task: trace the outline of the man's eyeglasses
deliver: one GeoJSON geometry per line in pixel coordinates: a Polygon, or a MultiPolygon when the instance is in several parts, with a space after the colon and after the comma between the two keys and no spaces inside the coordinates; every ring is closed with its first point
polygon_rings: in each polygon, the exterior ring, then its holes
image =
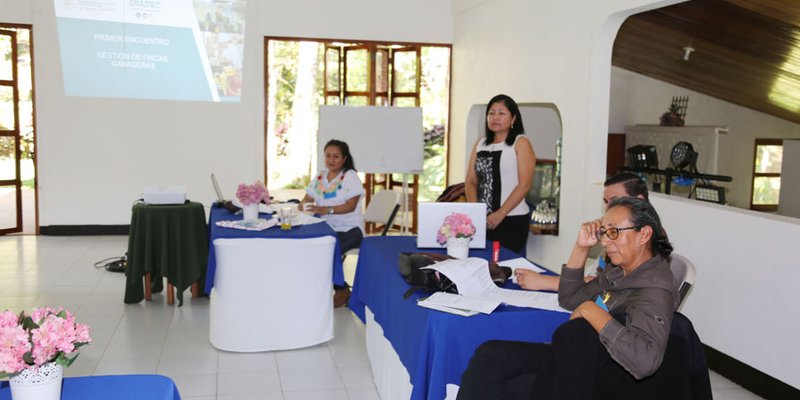
{"type": "Polygon", "coordinates": [[[598,241],[602,241],[602,236],[605,235],[611,240],[616,240],[619,236],[620,231],[628,230],[633,229],[638,229],[642,228],[639,226],[632,226],[630,227],[620,228],[614,227],[606,229],[601,227],[595,234],[598,241]]]}

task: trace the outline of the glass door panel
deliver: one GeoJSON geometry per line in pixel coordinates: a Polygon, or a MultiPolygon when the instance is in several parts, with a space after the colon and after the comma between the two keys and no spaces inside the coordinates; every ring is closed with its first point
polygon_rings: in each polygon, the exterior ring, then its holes
{"type": "Polygon", "coordinates": [[[15,87],[6,85],[0,84],[0,132],[6,131],[7,132],[12,132],[17,130],[16,122],[15,101],[14,97],[15,87]]]}
{"type": "Polygon", "coordinates": [[[10,56],[12,52],[13,44],[13,33],[9,34],[11,32],[5,31],[0,31],[0,55],[4,55],[0,60],[0,80],[12,81],[13,77],[13,60],[10,56]]]}
{"type": "Polygon", "coordinates": [[[410,50],[394,50],[393,55],[393,91],[396,93],[417,93],[419,84],[418,75],[419,58],[416,49],[410,50]]]}
{"type": "Polygon", "coordinates": [[[16,31],[10,30],[0,30],[0,75],[0,234],[22,232],[22,204],[20,172],[19,122],[17,61],[17,42],[16,31]]]}
{"type": "Polygon", "coordinates": [[[369,75],[370,65],[369,49],[360,46],[358,47],[345,48],[344,52],[345,86],[345,97],[349,93],[356,92],[365,93],[369,91],[370,73],[369,75]]]}

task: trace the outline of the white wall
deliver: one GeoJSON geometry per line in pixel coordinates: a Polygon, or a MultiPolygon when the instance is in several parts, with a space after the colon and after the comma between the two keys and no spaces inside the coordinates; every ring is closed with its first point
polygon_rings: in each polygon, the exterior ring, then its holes
{"type": "Polygon", "coordinates": [[[730,205],[743,208],[749,208],[754,151],[754,139],[759,138],[800,138],[800,125],[753,110],[619,68],[613,67],[611,77],[611,96],[608,131],[615,133],[623,133],[625,125],[646,124],[658,124],[660,115],[666,112],[673,96],[689,95],[686,125],[708,125],[729,126],[729,131],[726,140],[729,151],[727,166],[733,179],[731,183],[726,184],[731,190],[725,195],[730,205]]]}
{"type": "Polygon", "coordinates": [[[226,194],[231,197],[238,183],[263,179],[264,113],[263,36],[385,40],[407,42],[452,43],[452,11],[450,1],[406,0],[401,7],[391,0],[298,0],[289,2],[273,0],[249,0],[247,6],[243,96],[239,104],[64,97],[57,36],[52,0],[1,0],[2,4],[1,22],[34,24],[34,42],[40,225],[125,224],[129,222],[131,202],[140,197],[143,186],[154,184],[175,184],[185,186],[190,199],[209,204],[213,197],[209,174],[215,172],[226,194]]]}
{"type": "Polygon", "coordinates": [[[30,24],[32,20],[32,10],[29,0],[25,0],[21,1],[17,0],[0,0],[0,22],[5,23],[9,23],[30,24]]]}
{"type": "Polygon", "coordinates": [[[651,8],[673,4],[678,1],[597,1],[587,0],[563,2],[516,0],[454,0],[454,36],[451,102],[450,181],[455,182],[464,181],[467,147],[473,143],[466,143],[467,113],[473,104],[484,104],[497,93],[507,93],[519,103],[553,103],[558,108],[563,124],[563,136],[560,237],[537,236],[529,242],[528,253],[533,259],[547,265],[561,265],[569,250],[580,222],[598,216],[600,211],[601,184],[605,177],[605,167],[611,51],[616,32],[627,15],[651,8]]]}
{"type": "Polygon", "coordinates": [[[777,216],[660,194],[651,194],[651,201],[658,211],[677,253],[685,256],[695,264],[697,271],[697,280],[683,307],[683,312],[691,318],[704,343],[724,353],[796,388],[800,388],[800,342],[796,339],[800,326],[797,309],[797,284],[800,280],[800,259],[794,246],[800,235],[800,219],[777,216]]]}

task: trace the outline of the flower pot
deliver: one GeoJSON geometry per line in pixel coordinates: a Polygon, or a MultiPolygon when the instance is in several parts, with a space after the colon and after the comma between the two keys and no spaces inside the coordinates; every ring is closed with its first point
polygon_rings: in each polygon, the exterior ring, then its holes
{"type": "Polygon", "coordinates": [[[456,238],[452,237],[448,239],[446,245],[447,251],[447,255],[459,259],[464,259],[468,257],[469,249],[469,244],[472,238],[456,238]]]}
{"type": "Polygon", "coordinates": [[[258,203],[252,203],[254,204],[243,205],[242,209],[243,215],[243,221],[254,221],[258,219],[259,211],[258,203]]]}
{"type": "Polygon", "coordinates": [[[17,375],[10,379],[11,397],[15,400],[59,400],[61,397],[61,390],[63,374],[63,367],[53,361],[38,368],[31,367],[22,371],[17,375]]]}

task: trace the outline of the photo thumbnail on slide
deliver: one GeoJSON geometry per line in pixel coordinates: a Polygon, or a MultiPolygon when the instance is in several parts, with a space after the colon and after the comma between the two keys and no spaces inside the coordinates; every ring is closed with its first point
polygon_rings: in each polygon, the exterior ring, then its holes
{"type": "Polygon", "coordinates": [[[65,91],[66,96],[106,97],[225,102],[239,102],[242,86],[246,0],[55,0],[55,6],[65,91]]]}

